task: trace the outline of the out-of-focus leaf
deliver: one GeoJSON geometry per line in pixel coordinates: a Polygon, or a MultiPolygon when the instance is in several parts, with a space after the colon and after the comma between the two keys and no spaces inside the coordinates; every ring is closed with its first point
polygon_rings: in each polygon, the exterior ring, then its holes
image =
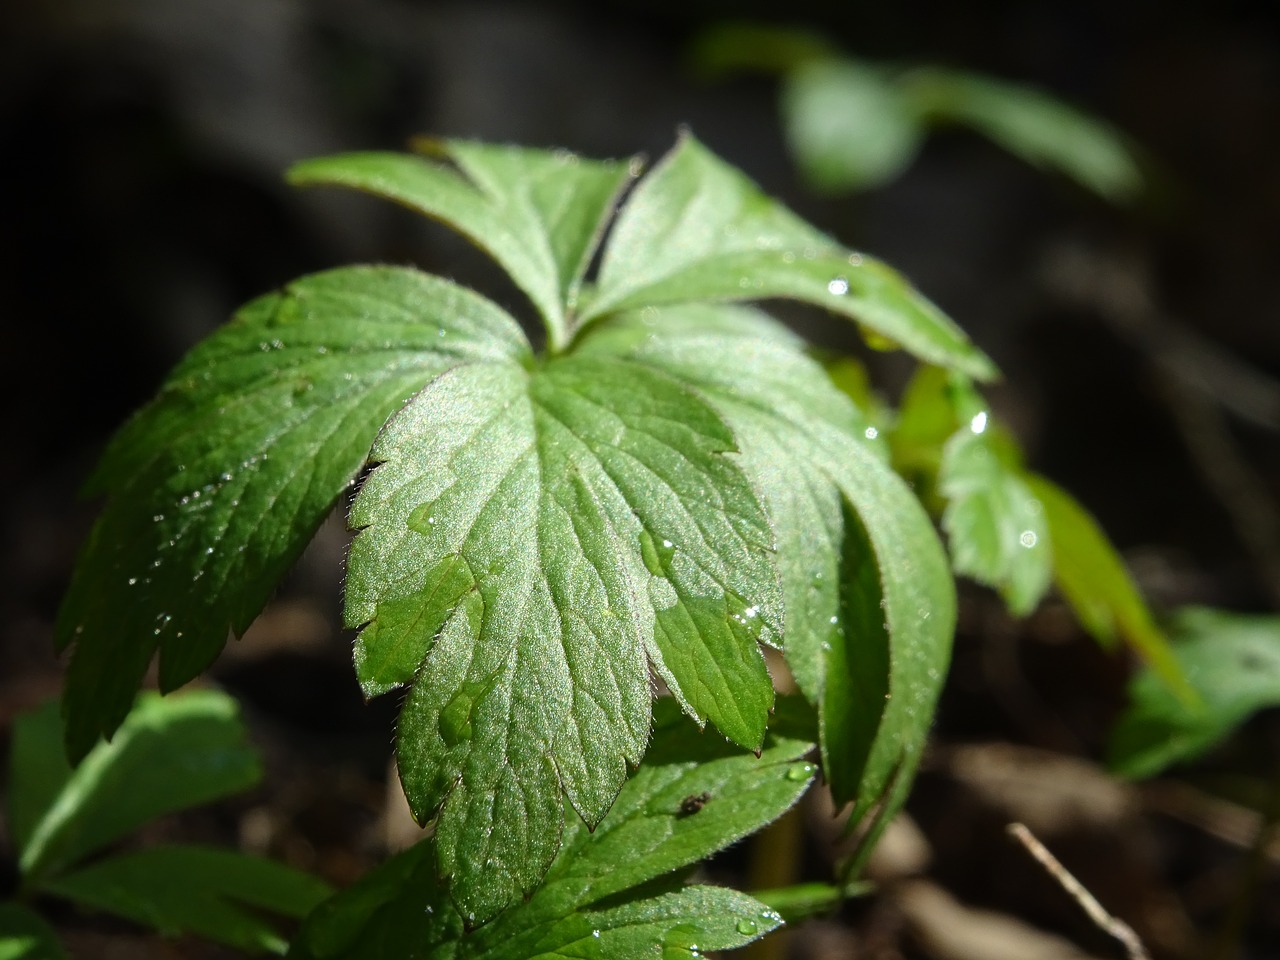
{"type": "Polygon", "coordinates": [[[1025,616],[1033,610],[1049,586],[1052,573],[1051,536],[1042,506],[1023,479],[1021,469],[1003,459],[992,437],[997,431],[986,410],[980,410],[946,443],[938,476],[939,491],[948,501],[941,518],[948,537],[954,570],[998,589],[1013,615],[1025,616]]]}
{"type": "Polygon", "coordinates": [[[30,754],[33,744],[48,744],[54,735],[57,716],[47,708],[19,719],[12,771],[12,788],[21,828],[20,866],[26,882],[36,884],[156,817],[245,790],[261,779],[258,757],[249,745],[234,699],[217,691],[202,690],[163,698],[151,693],[142,695],[110,743],[99,744],[72,773],[57,759],[46,765],[30,754]],[[38,820],[33,814],[35,803],[43,804],[38,820]]]}
{"type": "MultiPolygon", "coordinates": [[[[567,828],[563,848],[542,885],[525,901],[471,932],[438,881],[430,844],[420,844],[321,906],[305,923],[290,955],[311,960],[330,960],[381,957],[392,944],[422,944],[422,960],[523,960],[559,957],[642,960],[659,952],[672,958],[741,946],[779,925],[777,914],[744,894],[712,887],[683,887],[680,871],[776,818],[796,801],[810,783],[816,768],[800,759],[813,744],[771,732],[760,757],[741,752],[717,737],[691,736],[676,704],[664,699],[655,705],[654,741],[644,763],[623,788],[613,808],[593,833],[576,821],[567,828]]],[[[779,727],[787,728],[796,705],[781,700],[779,727]]]]}
{"type": "Polygon", "coordinates": [[[20,857],[29,846],[33,835],[47,816],[72,776],[72,770],[67,762],[63,745],[63,728],[57,700],[50,700],[33,710],[18,715],[14,720],[11,744],[8,801],[9,827],[12,841],[20,857]]]}
{"type": "Polygon", "coordinates": [[[1141,172],[1122,136],[1114,128],[1039,90],[965,72],[923,66],[902,77],[901,93],[927,121],[956,123],[971,127],[1025,161],[1043,169],[1059,172],[1115,204],[1133,200],[1143,186],[1141,172]]]}
{"type": "Polygon", "coordinates": [[[871,257],[847,250],[766,195],[739,171],[725,163],[688,135],[642,180],[621,211],[603,255],[597,291],[584,308],[583,324],[605,314],[629,309],[702,301],[792,299],[816,305],[853,320],[928,361],[953,367],[982,379],[995,375],[994,366],[944,313],[913,289],[899,274],[871,257]]]}
{"type": "Polygon", "coordinates": [[[1057,586],[1083,626],[1104,646],[1113,647],[1120,638],[1146,661],[1187,706],[1196,699],[1164,633],[1155,623],[1148,608],[1121,559],[1096,521],[1072,496],[1042,476],[1026,474],[1026,484],[1043,506],[1053,550],[1053,574],[1057,586]]]}
{"type": "Polygon", "coordinates": [[[1176,695],[1167,682],[1149,667],[1138,674],[1129,686],[1130,705],[1113,732],[1109,748],[1110,767],[1122,776],[1138,779],[1153,776],[1172,764],[1197,758],[1215,746],[1256,711],[1280,705],[1280,617],[1244,615],[1204,608],[1190,608],[1180,611],[1172,623],[1172,653],[1199,701],[1191,704],[1176,695]]]}
{"type": "Polygon", "coordinates": [[[695,39],[690,50],[690,59],[695,69],[710,80],[747,72],[782,73],[814,60],[831,58],[836,52],[828,40],[815,32],[746,22],[716,24],[695,39]]]}
{"type": "Polygon", "coordinates": [[[25,906],[17,903],[0,903],[0,960],[68,960],[68,955],[57,938],[55,932],[41,916],[25,906]]]}
{"type": "Polygon", "coordinates": [[[805,180],[819,192],[836,193],[875,188],[899,176],[916,157],[924,132],[912,104],[883,70],[854,60],[833,59],[808,62],[785,75],[780,98],[783,124],[790,148],[805,180]]]}
{"type": "Polygon", "coordinates": [[[167,936],[192,934],[246,951],[284,954],[288,942],[277,925],[262,917],[262,912],[299,920],[332,893],[328,886],[313,876],[275,862],[234,852],[183,846],[168,846],[148,849],[112,858],[44,883],[40,889],[155,929],[167,936]]]}

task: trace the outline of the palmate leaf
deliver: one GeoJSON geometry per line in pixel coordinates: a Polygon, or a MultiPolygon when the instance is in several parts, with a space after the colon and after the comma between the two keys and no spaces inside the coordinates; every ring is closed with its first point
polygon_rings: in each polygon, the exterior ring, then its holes
{"type": "MultiPolygon", "coordinates": [[[[700,356],[701,374],[576,344],[575,329],[685,301],[790,297],[841,313],[931,359],[980,376],[991,367],[950,321],[886,267],[845,250],[800,221],[687,136],[623,207],[594,288],[582,281],[629,165],[598,164],[532,151],[451,142],[438,148],[452,164],[378,154],[312,161],[293,170],[295,182],[341,184],[384,194],[442,220],[482,245],[529,295],[548,330],[549,356],[535,359],[515,320],[490,302],[441,279],[398,268],[352,268],[307,278],[253,304],[182,362],[160,394],[113,442],[92,488],[109,496],[60,617],[60,643],[75,643],[67,697],[68,743],[77,755],[117,725],[154,651],[166,690],[208,665],[231,631],[242,632],[325,515],[364,466],[373,467],[353,506],[346,618],[357,629],[356,670],[368,696],[407,686],[397,751],[406,792],[419,819],[437,817],[438,863],[457,902],[480,922],[532,890],[559,848],[565,797],[584,822],[597,823],[646,746],[652,669],[687,712],[749,749],[759,747],[773,695],[757,642],[778,643],[786,626],[799,636],[789,656],[811,697],[832,690],[828,754],[843,771],[842,792],[864,804],[861,770],[877,801],[917,753],[944,659],[951,595],[932,580],[934,540],[920,535],[919,508],[859,435],[862,419],[846,400],[825,411],[833,392],[820,371],[812,393],[775,373],[752,392],[714,396],[707,379],[731,379],[740,357],[700,356]],[[846,644],[831,622],[855,608],[871,639],[851,639],[838,685],[827,684],[823,642],[846,644]],[[847,683],[863,684],[855,718],[838,704],[847,683]],[[777,571],[774,551],[780,538],[797,557],[777,571]],[[815,553],[804,549],[811,534],[833,548],[815,553]],[[806,457],[815,464],[790,468],[772,461],[806,457]]],[[[789,344],[786,361],[804,378],[816,370],[789,344]]]]}
{"type": "Polygon", "coordinates": [[[242,634],[367,459],[370,444],[387,417],[430,378],[466,359],[528,357],[528,345],[515,322],[487,301],[442,279],[399,268],[353,267],[307,277],[245,306],[233,321],[193,350],[172,373],[159,393],[113,440],[87,489],[108,495],[107,505],[84,548],[58,620],[59,647],[75,642],[64,703],[69,751],[77,759],[123,720],[152,655],[159,649],[161,689],[173,689],[195,676],[216,658],[231,631],[242,634]]]}
{"type": "Polygon", "coordinates": [[[581,822],[567,826],[563,848],[533,897],[471,932],[438,879],[432,844],[423,843],[403,853],[318,908],[306,921],[290,955],[305,960],[353,960],[391,955],[391,945],[418,944],[422,960],[528,960],[532,958],[599,958],[603,960],[640,960],[659,952],[669,960],[741,946],[779,925],[778,915],[746,895],[720,888],[683,885],[684,869],[773,820],[797,801],[812,780],[815,768],[801,759],[813,746],[802,724],[791,720],[804,714],[799,704],[784,699],[758,759],[712,736],[691,736],[676,704],[667,698],[655,704],[654,739],[644,764],[625,785],[612,809],[592,834],[581,822]]]}
{"type": "Polygon", "coordinates": [[[839,802],[854,801],[856,818],[875,810],[881,826],[902,803],[919,757],[949,660],[956,602],[946,560],[930,520],[907,486],[888,468],[878,443],[868,438],[863,416],[800,349],[797,339],[759,311],[729,306],[685,306],[646,310],[613,318],[597,327],[579,348],[585,353],[623,354],[697,386],[732,426],[743,451],[743,462],[762,487],[778,537],[777,559],[785,601],[786,657],[800,687],[820,709],[824,771],[839,802]]]}
{"type": "Polygon", "coordinates": [[[756,640],[780,637],[782,605],[771,560],[773,533],[748,479],[728,457],[733,435],[709,406],[669,377],[619,359],[565,357],[530,373],[515,363],[466,365],[437,379],[390,422],[371,452],[376,463],[352,509],[351,522],[362,530],[352,546],[347,594],[348,621],[366,625],[356,646],[360,678],[372,692],[415,680],[400,717],[399,768],[414,812],[423,821],[444,803],[437,829],[441,866],[455,877],[455,894],[465,910],[483,920],[535,886],[555,853],[562,821],[561,789],[587,823],[598,823],[645,747],[649,725],[648,660],[689,710],[747,748],[760,746],[773,691],[756,640]]]}

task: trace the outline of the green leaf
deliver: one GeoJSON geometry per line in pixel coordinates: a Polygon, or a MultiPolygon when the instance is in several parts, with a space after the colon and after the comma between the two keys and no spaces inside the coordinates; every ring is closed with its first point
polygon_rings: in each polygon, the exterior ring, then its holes
{"type": "Polygon", "coordinates": [[[902,92],[928,120],[963,124],[977,130],[1013,154],[1039,168],[1059,172],[1113,203],[1133,200],[1142,188],[1142,174],[1122,136],[1111,126],[1085,114],[1058,99],[1031,88],[965,72],[928,67],[911,71],[901,82],[902,92]]]}
{"type": "Polygon", "coordinates": [[[710,887],[683,887],[680,871],[770,822],[795,803],[811,782],[815,768],[801,759],[813,746],[805,738],[777,733],[797,725],[798,705],[785,699],[778,704],[779,721],[769,735],[759,758],[740,752],[716,736],[691,737],[676,704],[666,698],[655,705],[654,741],[643,765],[625,785],[608,815],[592,833],[580,822],[567,827],[564,846],[542,886],[527,900],[470,933],[437,880],[432,845],[421,843],[322,905],[305,923],[290,955],[319,960],[384,956],[390,944],[418,943],[426,946],[425,958],[508,960],[559,957],[641,960],[659,951],[672,959],[706,950],[735,948],[778,926],[777,915],[746,895],[710,887]]]}
{"type": "Polygon", "coordinates": [[[583,312],[583,324],[612,311],[690,302],[784,298],[810,303],[854,320],[926,360],[960,369],[982,379],[994,375],[994,367],[949,318],[913,289],[897,272],[865,255],[848,251],[765,195],[739,171],[726,164],[690,136],[685,136],[660,164],[642,180],[621,211],[603,255],[597,290],[583,312]]]}
{"type": "Polygon", "coordinates": [[[1053,571],[1056,584],[1086,630],[1106,647],[1111,647],[1121,638],[1141,656],[1186,705],[1192,705],[1196,698],[1167,639],[1156,623],[1118,553],[1094,518],[1064,490],[1043,477],[1031,474],[1025,476],[1029,488],[1043,506],[1053,548],[1053,571]]]}
{"type": "Polygon", "coordinates": [[[1136,675],[1129,688],[1130,706],[1115,727],[1108,750],[1110,767],[1119,775],[1137,779],[1151,777],[1175,763],[1192,760],[1212,749],[1255,712],[1280,705],[1280,617],[1243,615],[1205,608],[1188,608],[1179,612],[1172,625],[1172,651],[1184,676],[1199,697],[1197,704],[1188,704],[1150,667],[1136,675]]]}
{"type": "Polygon", "coordinates": [[[68,960],[68,955],[58,940],[55,932],[41,916],[23,905],[10,902],[0,904],[0,960],[68,960]]]}
{"type": "Polygon", "coordinates": [[[789,145],[804,178],[814,188],[828,194],[871,189],[898,177],[916,157],[924,133],[914,108],[885,71],[857,61],[833,58],[806,63],[784,76],[780,108],[789,145]]]}
{"type": "Polygon", "coordinates": [[[584,160],[566,151],[551,152],[457,141],[426,141],[423,146],[457,166],[399,153],[359,153],[307,160],[293,166],[287,176],[294,185],[340,185],[370,192],[396,201],[440,220],[462,233],[499,263],[531,300],[546,324],[552,350],[558,350],[568,341],[572,312],[583,276],[622,187],[637,166],[636,162],[608,162],[584,160]]]}
{"type": "Polygon", "coordinates": [[[781,73],[816,59],[825,59],[835,55],[830,42],[817,32],[746,22],[721,22],[713,25],[695,39],[690,48],[690,59],[707,79],[719,79],[729,75],[746,72],[781,73]]]}
{"type": "Polygon", "coordinates": [[[929,518],[906,485],[887,467],[883,441],[870,439],[863,416],[798,347],[799,342],[763,314],[743,308],[688,305],[614,316],[591,332],[579,350],[617,351],[697,386],[723,414],[739,439],[744,464],[761,485],[778,537],[777,561],[785,596],[787,659],[803,692],[821,708],[824,770],[839,801],[854,800],[857,817],[878,808],[876,824],[884,824],[905,798],[946,672],[955,617],[954,589],[945,556],[929,518]]]}
{"type": "Polygon", "coordinates": [[[168,846],[148,849],[112,858],[42,884],[42,890],[153,928],[167,936],[192,934],[245,951],[284,954],[288,942],[276,925],[262,916],[262,912],[300,920],[331,893],[327,885],[310,875],[272,861],[233,852],[185,846],[168,846]]]}
{"type": "Polygon", "coordinates": [[[528,345],[514,320],[488,301],[445,281],[403,268],[353,267],[310,276],[249,304],[227,325],[194,349],[171,374],[158,396],[118,433],[89,484],[89,492],[110,496],[85,547],[58,619],[58,645],[76,644],[68,673],[65,709],[69,752],[77,759],[122,721],[154,652],[160,650],[160,687],[172,690],[205,669],[225,644],[229,630],[242,634],[360,469],[379,427],[407,398],[433,377],[464,360],[528,359],[528,345]]]}
{"type": "Polygon", "coordinates": [[[11,837],[19,856],[30,846],[32,838],[57,801],[72,776],[63,748],[63,728],[57,700],[50,700],[39,707],[19,715],[14,719],[9,761],[10,765],[8,807],[8,820],[11,837]]]}
{"type": "Polygon", "coordinates": [[[52,704],[17,719],[11,773],[15,836],[20,844],[20,868],[28,886],[54,874],[157,817],[248,789],[261,779],[258,757],[248,744],[234,699],[217,691],[201,690],[166,698],[144,693],[111,742],[98,745],[73,772],[52,746],[61,733],[52,704]],[[35,745],[52,752],[36,755],[35,745]]]}
{"type": "Polygon", "coordinates": [[[773,533],[749,480],[732,459],[734,436],[711,408],[671,377],[622,360],[566,358],[549,362],[532,375],[515,363],[471,364],[438,378],[390,421],[372,450],[373,469],[352,508],[351,523],[362,530],[351,547],[346,620],[364,627],[356,644],[362,682],[370,693],[414,681],[400,718],[399,769],[415,815],[425,821],[443,804],[437,829],[442,864],[465,911],[483,920],[534,888],[557,850],[563,791],[586,822],[597,823],[643,750],[649,727],[648,659],[689,712],[745,746],[759,747],[773,693],[757,642],[777,640],[783,608],[772,563],[773,533]]]}
{"type": "Polygon", "coordinates": [[[1013,615],[1026,616],[1035,608],[1048,588],[1052,573],[1052,538],[1043,507],[1024,480],[1018,464],[1002,453],[1000,434],[985,410],[978,410],[945,445],[938,477],[939,492],[948,500],[941,519],[948,536],[954,571],[999,589],[1013,615]]]}

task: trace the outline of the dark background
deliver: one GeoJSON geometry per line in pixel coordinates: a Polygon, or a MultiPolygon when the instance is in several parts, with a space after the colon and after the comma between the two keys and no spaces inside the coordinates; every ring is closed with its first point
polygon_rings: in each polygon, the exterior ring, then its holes
{"type": "MultiPolygon", "coordinates": [[[[302,273],[353,260],[411,262],[479,286],[495,274],[458,240],[381,201],[328,191],[296,192],[282,184],[283,168],[300,158],[351,149],[398,148],[418,132],[567,148],[593,156],[662,155],[681,124],[820,226],[898,266],[962,324],[1007,374],[992,400],[1022,439],[1032,464],[1076,493],[1111,533],[1158,609],[1200,602],[1260,613],[1280,607],[1280,385],[1280,162],[1280,40],[1267,4],[943,3],[466,3],[125,0],[11,0],[0,13],[0,299],[8,494],[0,511],[0,734],[15,712],[58,690],[60,666],[49,651],[53,613],[94,510],[75,494],[111,430],[153,391],[177,357],[247,300],[302,273]],[[703,30],[729,17],[813,28],[860,57],[948,64],[1040,86],[1116,124],[1139,145],[1152,180],[1146,199],[1127,210],[1111,207],[1063,179],[1033,170],[971,133],[940,132],[900,180],[857,198],[819,199],[802,188],[782,142],[773,79],[704,80],[689,66],[688,45],[703,30]]],[[[253,637],[232,647],[214,677],[237,691],[289,760],[279,772],[288,784],[255,800],[278,827],[260,846],[346,881],[374,858],[392,706],[359,704],[336,619],[343,533],[327,527],[253,637]],[[331,790],[328,808],[307,792],[337,768],[351,775],[351,796],[331,790]],[[354,851],[340,847],[353,822],[364,831],[354,851]]],[[[982,592],[967,590],[956,666],[939,725],[939,742],[1000,740],[1097,758],[1130,664],[1098,653],[1052,603],[1022,627],[1002,622],[982,592]],[[993,692],[993,661],[1014,669],[993,692]]],[[[1149,883],[1188,904],[1184,879],[1228,861],[1228,849],[1186,852],[1186,836],[1164,832],[1149,883]]],[[[895,358],[869,358],[891,400],[907,368],[895,358]]],[[[937,872],[971,900],[989,895],[963,886],[972,849],[937,872]]],[[[925,777],[916,805],[923,824],[948,788],[925,777]]],[[[891,926],[884,949],[931,950],[891,926]]],[[[841,333],[808,321],[826,344],[851,346],[841,333]]],[[[1192,924],[1214,923],[1223,905],[1210,903],[1192,924]]],[[[873,945],[862,913],[845,924],[873,945]]]]}

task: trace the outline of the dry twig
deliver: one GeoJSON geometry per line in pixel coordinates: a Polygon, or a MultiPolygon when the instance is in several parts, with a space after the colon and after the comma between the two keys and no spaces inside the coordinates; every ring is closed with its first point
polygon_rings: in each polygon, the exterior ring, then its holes
{"type": "Polygon", "coordinates": [[[1134,930],[1126,923],[1110,914],[1097,900],[1022,823],[1010,823],[1006,829],[1046,870],[1081,907],[1095,925],[1121,943],[1125,949],[1129,960],[1150,960],[1150,956],[1134,930]]]}

